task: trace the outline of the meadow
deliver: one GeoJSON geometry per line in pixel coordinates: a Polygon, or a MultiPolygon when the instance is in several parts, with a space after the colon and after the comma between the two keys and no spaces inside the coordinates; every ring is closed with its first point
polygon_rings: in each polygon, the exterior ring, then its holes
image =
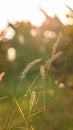
{"type": "MultiPolygon", "coordinates": [[[[16,34],[12,40],[3,41],[1,42],[0,51],[0,67],[1,65],[0,72],[1,70],[0,77],[0,130],[50,130],[72,130],[73,128],[73,103],[72,105],[73,99],[73,90],[72,88],[73,84],[72,80],[73,76],[71,72],[72,70],[72,64],[70,64],[72,59],[71,57],[72,51],[72,46],[66,46],[66,49],[64,44],[60,44],[61,38],[61,33],[58,33],[58,34],[55,39],[51,40],[48,44],[48,39],[41,36],[42,37],[36,36],[35,38],[30,35],[30,33],[31,27],[29,23],[25,24],[21,23],[21,26],[19,22],[19,25],[17,29],[16,27],[16,34]],[[16,59],[13,60],[15,61],[9,61],[7,53],[9,48],[17,50],[16,51],[16,59]],[[26,40],[23,40],[22,36],[24,36],[26,40]]],[[[62,34],[62,39],[65,40],[63,36],[62,34]]]]}

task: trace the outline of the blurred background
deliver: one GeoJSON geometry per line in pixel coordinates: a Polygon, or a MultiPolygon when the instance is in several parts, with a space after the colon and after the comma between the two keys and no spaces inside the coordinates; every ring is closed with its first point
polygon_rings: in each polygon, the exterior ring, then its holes
{"type": "MultiPolygon", "coordinates": [[[[73,1],[71,0],[51,0],[51,2],[48,0],[45,1],[41,0],[32,0],[28,1],[23,0],[19,1],[15,0],[11,1],[7,0],[6,1],[2,0],[0,0],[0,73],[5,72],[5,75],[0,83],[0,99],[5,96],[11,96],[12,92],[11,88],[15,92],[18,86],[20,74],[21,74],[23,70],[29,63],[38,58],[43,58],[42,63],[43,64],[51,55],[52,48],[53,44],[57,41],[59,34],[60,33],[61,33],[61,37],[59,42],[58,51],[62,50],[63,54],[53,62],[49,71],[49,75],[50,77],[48,82],[47,80],[47,86],[49,86],[48,95],[46,100],[47,104],[47,113],[42,121],[44,126],[40,126],[41,122],[42,115],[41,114],[37,117],[33,120],[35,120],[34,124],[35,128],[35,130],[39,129],[40,130],[49,130],[47,129],[54,130],[72,130],[73,128],[73,122],[72,124],[73,115],[72,117],[73,111],[73,103],[72,105],[73,99],[73,1]]],[[[34,67],[33,68],[27,76],[27,80],[32,81],[35,75],[36,76],[39,72],[39,67],[41,63],[40,63],[34,67]]],[[[4,117],[3,113],[6,110],[5,106],[8,106],[9,100],[9,99],[5,98],[7,99],[0,100],[0,113],[2,116],[1,122],[4,117]],[[6,100],[6,105],[5,103],[6,100]]],[[[23,96],[24,84],[23,86],[18,93],[19,97],[23,96]]],[[[38,82],[38,86],[40,85],[38,82]]]]}

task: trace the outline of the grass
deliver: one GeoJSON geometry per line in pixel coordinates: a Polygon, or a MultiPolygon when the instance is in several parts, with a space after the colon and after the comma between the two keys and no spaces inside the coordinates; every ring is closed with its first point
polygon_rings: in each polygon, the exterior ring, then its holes
{"type": "MultiPolygon", "coordinates": [[[[45,101],[46,106],[46,110],[45,114],[42,108],[43,106],[43,101],[41,96],[38,102],[38,106],[35,105],[33,111],[31,121],[30,121],[35,130],[39,129],[40,130],[49,130],[47,129],[54,130],[72,130],[73,126],[73,115],[72,94],[72,90],[67,90],[66,88],[62,89],[58,88],[58,86],[52,86],[54,85],[49,86],[48,82],[47,84],[47,88],[48,86],[45,97],[46,99],[46,103],[45,101]],[[53,94],[50,93],[51,88],[53,90],[53,94]]],[[[3,130],[4,126],[5,128],[7,124],[7,120],[9,119],[8,124],[9,127],[13,127],[11,128],[6,128],[9,129],[9,130],[13,128],[15,130],[19,129],[22,130],[22,127],[25,128],[24,114],[23,114],[24,112],[26,117],[27,117],[26,115],[28,114],[29,98],[23,103],[22,107],[19,106],[18,103],[20,104],[23,98],[23,96],[21,96],[16,100],[15,98],[16,105],[14,106],[11,106],[12,102],[12,100],[8,99],[2,99],[0,103],[0,127],[3,127],[1,128],[3,130]],[[28,111],[25,114],[25,112],[26,108],[27,110],[28,111]],[[10,114],[10,118],[9,115],[9,113],[10,114]],[[12,109],[10,108],[12,107],[12,109]],[[15,111],[16,109],[16,113],[15,111]],[[22,111],[23,109],[23,112],[22,111]],[[11,112],[11,115],[10,113],[11,112]],[[22,113],[22,116],[21,114],[22,113]]],[[[40,87],[40,83],[41,81],[38,82],[39,87],[40,87]]],[[[36,86],[37,88],[37,83],[36,86]]]]}
{"type": "Polygon", "coordinates": [[[58,38],[57,42],[54,44],[53,49],[51,55],[51,57],[46,60],[41,66],[38,74],[33,74],[33,73],[29,75],[26,74],[31,71],[29,70],[37,63],[41,62],[42,59],[37,59],[28,64],[22,72],[17,82],[17,84],[15,80],[16,85],[12,84],[12,79],[8,87],[7,85],[5,89],[5,84],[1,84],[2,86],[1,91],[4,92],[4,95],[1,95],[0,100],[0,129],[3,130],[38,130],[49,130],[47,129],[54,130],[72,130],[73,126],[72,122],[73,118],[72,113],[73,115],[73,108],[72,101],[73,101],[72,97],[73,93],[72,90],[69,90],[63,87],[64,88],[59,88],[59,86],[54,84],[51,74],[49,73],[48,72],[52,63],[57,58],[62,54],[62,51],[60,51],[56,52],[57,47],[60,39],[58,38]]]}

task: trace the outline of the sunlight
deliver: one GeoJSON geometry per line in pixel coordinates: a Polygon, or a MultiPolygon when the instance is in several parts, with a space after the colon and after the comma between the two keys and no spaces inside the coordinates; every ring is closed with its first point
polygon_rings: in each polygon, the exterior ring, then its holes
{"type": "Polygon", "coordinates": [[[10,27],[9,27],[5,30],[6,32],[5,38],[9,39],[9,40],[13,38],[15,34],[15,31],[10,27]]]}
{"type": "Polygon", "coordinates": [[[56,37],[56,33],[53,31],[46,30],[44,33],[44,36],[47,38],[55,38],[56,37]]]}
{"type": "Polygon", "coordinates": [[[30,32],[30,33],[33,37],[37,36],[37,31],[35,29],[31,29],[30,32]]]}
{"type": "Polygon", "coordinates": [[[25,40],[23,35],[19,35],[18,38],[18,39],[21,45],[22,43],[22,45],[25,44],[25,40]]]}
{"type": "MultiPolygon", "coordinates": [[[[57,15],[63,24],[69,24],[69,20],[66,18],[66,14],[68,14],[69,11],[65,5],[65,4],[67,4],[67,1],[64,0],[56,0],[54,1],[54,0],[49,1],[47,0],[47,1],[44,1],[42,2],[42,0],[41,0],[41,2],[40,2],[40,6],[42,9],[44,9],[45,12],[50,16],[53,17],[53,16],[57,15]],[[46,4],[46,3],[48,3],[46,4]]],[[[38,1],[39,4],[39,1],[38,1]]],[[[69,5],[71,5],[69,4],[69,5]]],[[[73,2],[72,2],[73,3],[73,2]]],[[[72,5],[73,5],[73,4],[72,5]]]]}
{"type": "Polygon", "coordinates": [[[40,26],[41,26],[43,22],[45,19],[45,17],[40,10],[39,7],[43,8],[46,13],[50,16],[52,16],[57,15],[64,24],[69,24],[69,20],[66,17],[66,15],[68,12],[69,11],[65,5],[66,4],[70,6],[72,9],[73,7],[73,1],[71,0],[54,0],[56,1],[52,0],[51,1],[47,0],[45,1],[41,0],[40,1],[38,0],[29,0],[31,1],[27,0],[28,1],[24,0],[0,0],[0,30],[4,29],[7,26],[7,22],[10,21],[12,23],[16,21],[22,21],[26,20],[30,21],[33,25],[40,26]]]}
{"type": "Polygon", "coordinates": [[[8,49],[7,54],[7,58],[10,62],[11,61],[15,60],[16,56],[16,50],[15,49],[11,47],[11,48],[8,49]]]}

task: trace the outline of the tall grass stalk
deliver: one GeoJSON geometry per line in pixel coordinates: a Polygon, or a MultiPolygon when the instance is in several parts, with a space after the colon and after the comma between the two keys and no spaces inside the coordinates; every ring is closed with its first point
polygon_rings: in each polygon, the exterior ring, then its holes
{"type": "Polygon", "coordinates": [[[13,107],[12,105],[9,113],[9,115],[7,121],[5,128],[5,130],[8,130],[10,127],[11,123],[10,122],[13,109],[13,107]]]}
{"type": "MultiPolygon", "coordinates": [[[[36,64],[40,62],[41,62],[42,59],[40,58],[41,59],[37,59],[28,64],[22,72],[20,76],[20,79],[18,87],[15,94],[13,92],[12,95],[12,99],[13,103],[12,108],[10,111],[9,116],[7,121],[5,130],[9,130],[15,128],[15,129],[19,129],[30,130],[28,129],[34,130],[33,126],[31,125],[33,124],[29,124],[28,121],[29,121],[31,117],[36,116],[34,115],[39,114],[43,109],[45,114],[46,110],[46,79],[48,72],[48,71],[50,68],[52,64],[58,57],[62,55],[63,52],[62,51],[58,51],[58,53],[56,50],[58,46],[60,40],[61,34],[59,34],[59,36],[57,40],[52,49],[51,56],[51,57],[46,60],[44,64],[40,66],[40,71],[36,77],[34,79],[30,85],[28,84],[29,87],[27,89],[24,93],[24,96],[22,98],[20,104],[17,98],[18,91],[22,83],[23,79],[25,79],[27,74],[32,67],[36,64]],[[41,75],[43,85],[42,90],[42,94],[40,95],[38,97],[38,94],[35,90],[35,84],[40,77],[41,75]],[[20,114],[22,118],[22,122],[24,122],[24,127],[16,126],[18,125],[17,123],[13,125],[11,123],[14,119],[17,113],[18,111],[19,113],[20,114]],[[43,101],[43,108],[39,109],[34,111],[34,105],[37,105],[38,101],[42,95],[43,98],[44,96],[43,101]],[[29,108],[26,114],[26,109],[25,111],[24,109],[25,113],[23,112],[23,108],[22,104],[23,106],[25,102],[25,98],[27,102],[28,98],[28,96],[30,96],[29,103],[29,108]],[[14,108],[15,109],[13,114],[12,112],[13,107],[14,108]],[[37,100],[37,103],[35,103],[36,100],[34,99],[38,99],[37,100]],[[35,97],[37,96],[37,98],[35,97]]],[[[40,94],[40,91],[39,93],[40,94]]]]}
{"type": "Polygon", "coordinates": [[[28,125],[24,114],[21,107],[18,102],[16,98],[15,97],[15,102],[18,109],[21,115],[26,126],[27,129],[28,125]]]}
{"type": "Polygon", "coordinates": [[[46,111],[46,91],[45,86],[46,88],[45,84],[45,80],[43,80],[44,90],[44,114],[46,111]]]}

